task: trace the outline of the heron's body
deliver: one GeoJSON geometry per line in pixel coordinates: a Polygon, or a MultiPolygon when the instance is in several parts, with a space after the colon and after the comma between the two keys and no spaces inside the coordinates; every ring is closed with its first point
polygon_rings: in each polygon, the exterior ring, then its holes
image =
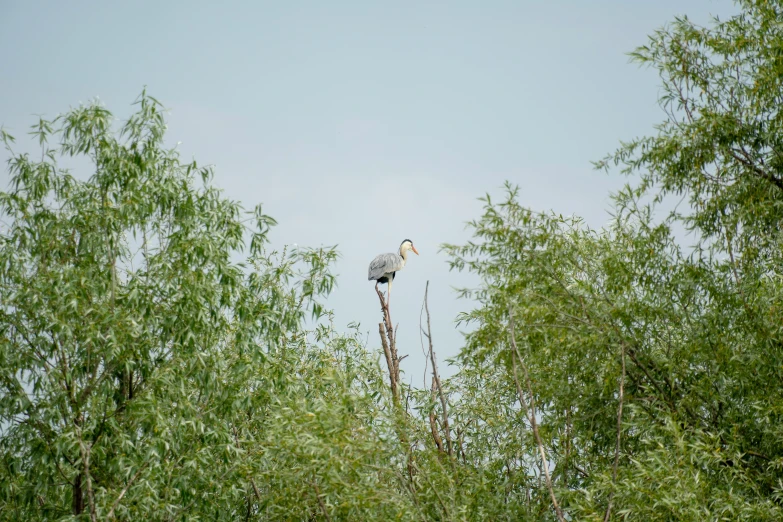
{"type": "Polygon", "coordinates": [[[388,284],[388,293],[390,297],[392,283],[397,271],[403,269],[407,260],[407,252],[411,250],[418,255],[418,253],[411,241],[406,239],[402,243],[398,253],[388,253],[379,255],[370,263],[368,271],[368,280],[376,280],[376,289],[378,284],[388,284]]]}
{"type": "Polygon", "coordinates": [[[405,267],[406,259],[396,253],[387,253],[377,256],[371,263],[368,272],[368,280],[376,280],[380,283],[387,283],[395,277],[395,273],[405,267]]]}

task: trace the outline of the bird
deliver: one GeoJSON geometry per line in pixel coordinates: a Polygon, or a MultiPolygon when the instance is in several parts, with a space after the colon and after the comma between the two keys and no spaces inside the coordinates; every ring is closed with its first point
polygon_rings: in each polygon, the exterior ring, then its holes
{"type": "Polygon", "coordinates": [[[387,307],[389,303],[392,285],[392,281],[397,271],[401,270],[406,265],[408,251],[413,251],[416,255],[420,255],[410,239],[404,239],[401,244],[398,253],[388,253],[377,255],[369,265],[368,274],[368,280],[376,280],[375,288],[377,292],[379,283],[384,283],[388,284],[387,301],[387,307]]]}

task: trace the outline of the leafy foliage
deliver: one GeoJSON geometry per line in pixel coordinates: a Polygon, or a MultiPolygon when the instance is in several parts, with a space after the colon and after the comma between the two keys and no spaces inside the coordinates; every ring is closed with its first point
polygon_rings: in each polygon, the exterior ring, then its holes
{"type": "MultiPolygon", "coordinates": [[[[57,518],[88,512],[92,518],[231,518],[264,511],[271,517],[295,500],[300,513],[314,511],[318,489],[338,499],[354,497],[325,478],[342,483],[363,470],[345,465],[335,468],[329,455],[368,457],[369,465],[384,458],[383,444],[371,428],[380,412],[366,401],[378,388],[378,368],[359,347],[356,335],[343,336],[324,326],[312,335],[302,328],[307,313],[322,315],[321,300],[335,284],[328,267],[337,254],[329,249],[266,253],[266,231],[275,222],[258,208],[245,219],[242,209],[210,185],[211,169],[180,161],[176,151],[163,147],[164,121],[159,102],[143,93],[136,112],[115,134],[110,113],[98,104],[79,108],[53,121],[40,121],[33,130],[43,149],[40,162],[23,153],[11,159],[12,191],[0,195],[0,204],[9,221],[0,243],[2,310],[1,378],[2,462],[0,488],[5,519],[57,518]],[[57,166],[62,155],[83,157],[91,162],[95,173],[84,182],[57,166]],[[251,248],[244,263],[235,262],[247,239],[251,248]],[[308,494],[290,495],[304,483],[313,486],[308,494]]],[[[368,508],[372,496],[361,502],[347,501],[339,506],[347,513],[368,508]]]]}
{"type": "Polygon", "coordinates": [[[464,293],[478,300],[480,307],[461,318],[477,325],[459,359],[462,369],[454,384],[465,398],[460,405],[463,418],[509,419],[498,427],[477,423],[467,437],[486,449],[477,454],[520,478],[519,497],[537,481],[539,511],[551,507],[540,483],[541,458],[514,395],[509,320],[516,319],[515,339],[530,370],[547,458],[555,477],[555,492],[570,515],[578,519],[689,520],[778,520],[781,515],[781,363],[780,211],[783,195],[778,166],[781,32],[779,2],[740,2],[743,12],[730,20],[699,28],[684,17],[654,35],[632,56],[658,70],[664,86],[661,104],[667,115],[656,136],[630,142],[598,165],[603,169],[616,165],[639,181],[615,195],[615,216],[610,227],[596,232],[576,220],[530,211],[517,204],[517,188],[506,186],[507,198],[496,204],[487,196],[484,216],[470,224],[476,239],[465,246],[447,245],[453,268],[472,270],[482,277],[482,287],[464,293]],[[661,220],[653,219],[657,208],[671,196],[688,200],[661,220]],[[485,374],[494,382],[489,390],[480,390],[485,374]],[[673,232],[684,226],[690,235],[678,239],[673,232]]]}

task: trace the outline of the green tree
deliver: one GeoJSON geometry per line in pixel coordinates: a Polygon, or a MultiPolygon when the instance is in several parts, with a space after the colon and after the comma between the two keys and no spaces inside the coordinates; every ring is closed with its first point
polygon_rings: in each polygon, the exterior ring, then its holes
{"type": "Polygon", "coordinates": [[[461,318],[477,325],[460,356],[461,371],[451,384],[459,398],[454,415],[473,420],[465,435],[476,466],[489,466],[507,475],[506,498],[526,506],[532,518],[554,517],[552,496],[576,519],[691,520],[780,520],[783,452],[781,377],[781,214],[783,191],[780,158],[780,108],[783,55],[782,3],[740,1],[741,14],[703,28],[682,17],[654,34],[632,57],[660,72],[666,118],[654,136],[630,142],[598,165],[601,169],[618,166],[634,180],[614,197],[614,220],[605,230],[591,230],[577,220],[520,208],[515,187],[507,186],[507,197],[498,204],[487,196],[484,216],[470,224],[476,238],[465,246],[447,245],[453,268],[475,271],[483,280],[479,288],[464,293],[477,299],[481,306],[461,318]],[[688,201],[661,219],[653,219],[662,203],[674,197],[688,201]],[[540,476],[546,460],[553,476],[551,493],[540,476]],[[684,227],[688,234],[678,240],[672,231],[684,227]],[[540,438],[534,434],[530,420],[537,420],[540,438]],[[535,419],[524,414],[534,404],[535,419]]]}
{"type": "MultiPolygon", "coordinates": [[[[2,134],[11,157],[11,190],[0,194],[0,207],[7,221],[0,237],[0,422],[1,430],[0,511],[4,519],[58,519],[82,515],[91,519],[192,518],[205,517],[227,519],[299,505],[300,512],[317,509],[320,497],[315,493],[297,498],[271,484],[310,484],[318,491],[321,472],[330,472],[325,454],[352,442],[345,455],[372,449],[374,462],[385,457],[368,429],[377,413],[353,387],[371,387],[377,371],[353,336],[337,336],[331,328],[318,330],[318,343],[302,327],[307,314],[322,315],[319,299],[329,293],[335,281],[328,270],[337,253],[331,249],[268,253],[264,249],[267,229],[275,222],[258,208],[246,216],[238,204],[225,198],[210,182],[211,168],[180,162],[177,152],[163,146],[165,123],[159,103],[144,93],[137,102],[138,110],[115,132],[111,114],[98,104],[81,107],[51,121],[40,120],[32,132],[41,144],[41,160],[11,152],[12,136],[2,134]],[[92,166],[93,174],[82,181],[57,165],[62,156],[76,157],[92,166]],[[289,460],[314,455],[305,469],[291,468],[289,460]],[[305,425],[322,430],[308,435],[321,444],[304,444],[305,425]],[[250,254],[241,264],[237,260],[247,244],[250,254]]],[[[330,493],[328,480],[319,487],[330,493]]]]}

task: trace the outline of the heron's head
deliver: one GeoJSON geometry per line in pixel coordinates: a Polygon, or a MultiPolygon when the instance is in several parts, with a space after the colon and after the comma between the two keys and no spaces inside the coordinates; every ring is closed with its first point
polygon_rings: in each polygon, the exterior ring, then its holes
{"type": "Polygon", "coordinates": [[[410,239],[406,239],[401,243],[400,248],[400,255],[403,255],[403,253],[408,251],[409,250],[413,251],[416,255],[419,255],[418,252],[410,239]]]}

